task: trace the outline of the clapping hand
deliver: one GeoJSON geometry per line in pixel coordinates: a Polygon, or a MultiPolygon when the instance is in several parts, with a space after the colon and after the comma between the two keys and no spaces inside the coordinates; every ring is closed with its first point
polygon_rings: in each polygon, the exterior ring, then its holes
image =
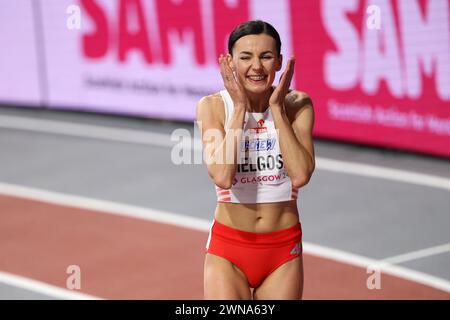
{"type": "Polygon", "coordinates": [[[220,71],[225,87],[229,93],[233,101],[235,107],[240,108],[245,108],[249,105],[248,99],[242,86],[238,81],[235,76],[232,69],[230,67],[227,62],[227,58],[222,55],[220,55],[219,59],[220,71]]]}
{"type": "Polygon", "coordinates": [[[275,89],[270,97],[269,102],[269,106],[272,108],[284,108],[284,104],[285,98],[290,86],[294,71],[295,62],[295,58],[291,57],[288,61],[285,71],[282,73],[279,84],[275,89]]]}

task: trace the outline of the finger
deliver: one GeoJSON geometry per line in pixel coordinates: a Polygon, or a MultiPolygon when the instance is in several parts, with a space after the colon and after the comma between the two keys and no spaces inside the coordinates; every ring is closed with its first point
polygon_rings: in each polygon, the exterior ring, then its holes
{"type": "Polygon", "coordinates": [[[227,54],[227,56],[223,58],[225,63],[226,69],[228,72],[233,73],[233,69],[231,68],[229,63],[229,59],[231,59],[231,55],[229,54],[227,54]]]}
{"type": "Polygon", "coordinates": [[[223,71],[222,60],[222,55],[219,55],[218,60],[218,62],[220,70],[221,75],[223,75],[223,71]]]}
{"type": "Polygon", "coordinates": [[[223,63],[223,58],[222,53],[219,57],[219,62],[220,72],[223,78],[224,74],[225,76],[225,71],[223,63]]]}
{"type": "Polygon", "coordinates": [[[236,81],[234,74],[233,69],[230,67],[229,62],[230,55],[229,54],[225,57],[223,57],[224,64],[226,75],[230,78],[228,79],[236,81]]]}
{"type": "Polygon", "coordinates": [[[295,69],[295,58],[293,57],[291,57],[288,62],[288,67],[286,73],[286,89],[289,89],[289,87],[291,83],[295,69]]]}
{"type": "Polygon", "coordinates": [[[286,68],[282,75],[280,79],[279,86],[281,90],[286,91],[288,90],[293,76],[295,63],[295,58],[293,57],[291,57],[288,61],[286,68]]]}
{"type": "Polygon", "coordinates": [[[279,88],[283,85],[285,80],[284,81],[285,77],[285,71],[283,71],[280,77],[279,82],[277,88],[279,88]]]}
{"type": "Polygon", "coordinates": [[[224,84],[228,84],[231,80],[231,77],[229,76],[229,72],[227,71],[225,59],[222,54],[219,57],[220,72],[223,80],[224,82],[224,84]]]}

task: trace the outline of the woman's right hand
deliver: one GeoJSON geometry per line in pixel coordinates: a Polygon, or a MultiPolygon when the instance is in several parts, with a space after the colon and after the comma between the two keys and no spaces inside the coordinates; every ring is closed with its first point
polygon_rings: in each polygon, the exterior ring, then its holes
{"type": "Polygon", "coordinates": [[[228,64],[227,60],[228,59],[221,54],[219,57],[220,72],[224,83],[224,85],[231,97],[233,101],[235,108],[241,108],[245,109],[248,105],[248,99],[242,86],[235,77],[232,70],[228,64]]]}

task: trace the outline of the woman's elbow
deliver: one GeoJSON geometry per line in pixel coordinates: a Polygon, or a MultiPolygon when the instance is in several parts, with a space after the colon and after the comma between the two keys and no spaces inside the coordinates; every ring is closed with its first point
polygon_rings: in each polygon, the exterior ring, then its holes
{"type": "Polygon", "coordinates": [[[224,189],[230,189],[232,186],[232,181],[231,181],[227,179],[213,179],[214,182],[217,187],[224,189]]]}
{"type": "Polygon", "coordinates": [[[311,173],[299,175],[292,177],[291,180],[292,186],[295,188],[300,188],[309,183],[310,179],[312,175],[312,171],[311,173]]]}
{"type": "Polygon", "coordinates": [[[298,177],[294,178],[291,179],[292,185],[295,189],[300,188],[306,184],[307,184],[307,183],[306,179],[298,177]]]}
{"type": "Polygon", "coordinates": [[[233,180],[234,179],[229,177],[221,175],[214,175],[210,174],[210,176],[216,186],[223,189],[230,189],[232,186],[233,180]]]}

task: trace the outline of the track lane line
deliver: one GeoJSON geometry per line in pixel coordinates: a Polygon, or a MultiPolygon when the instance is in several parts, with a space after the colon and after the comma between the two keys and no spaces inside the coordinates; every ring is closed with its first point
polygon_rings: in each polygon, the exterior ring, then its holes
{"type": "MultiPolygon", "coordinates": [[[[180,143],[179,136],[135,130],[85,124],[78,124],[61,121],[34,119],[23,117],[0,115],[0,128],[4,128],[61,135],[67,135],[77,137],[117,142],[148,145],[171,148],[180,143]]],[[[340,173],[387,180],[406,183],[447,190],[450,190],[450,179],[432,175],[397,169],[385,167],[320,157],[316,157],[316,168],[320,170],[325,170],[340,173]]],[[[192,139],[191,145],[194,152],[201,152],[202,148],[200,139],[192,139]]]]}
{"type": "Polygon", "coordinates": [[[94,296],[55,286],[50,284],[25,277],[1,271],[0,272],[0,283],[24,289],[30,291],[56,298],[70,300],[101,300],[102,298],[94,296]]]}
{"type": "Polygon", "coordinates": [[[170,136],[163,134],[129,129],[115,128],[111,127],[94,125],[42,119],[35,119],[24,117],[10,116],[0,115],[0,127],[4,128],[60,135],[65,135],[77,137],[104,140],[109,141],[149,145],[165,147],[171,147],[175,144],[170,140],[170,136]]]}
{"type": "Polygon", "coordinates": [[[450,242],[445,244],[439,245],[427,248],[406,253],[382,259],[381,261],[392,264],[398,264],[427,257],[444,253],[450,252],[450,242]]]}
{"type": "MultiPolygon", "coordinates": [[[[0,183],[0,194],[7,195],[29,199],[60,205],[90,210],[106,214],[110,214],[174,225],[179,227],[201,231],[208,232],[212,221],[206,220],[163,211],[156,210],[107,201],[59,193],[38,189],[9,184],[0,183]]],[[[381,272],[441,290],[450,292],[450,281],[421,272],[395,265],[382,260],[377,260],[331,248],[326,247],[315,244],[304,242],[304,253],[343,263],[357,266],[369,269],[377,268],[381,272]]]]}

